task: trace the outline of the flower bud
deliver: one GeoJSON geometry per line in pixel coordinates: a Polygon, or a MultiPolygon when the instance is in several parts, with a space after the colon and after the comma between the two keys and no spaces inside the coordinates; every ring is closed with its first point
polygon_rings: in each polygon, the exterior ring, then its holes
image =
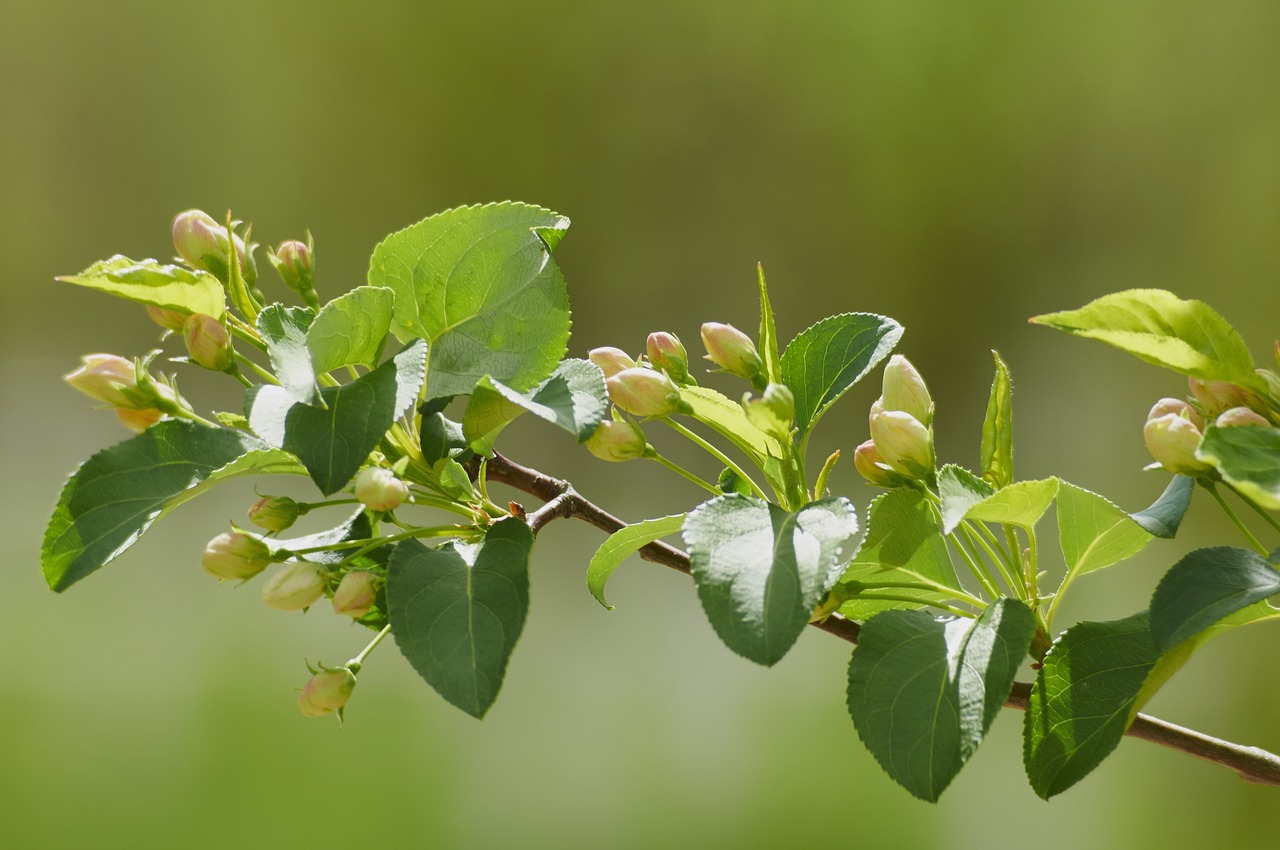
{"type": "Polygon", "coordinates": [[[643,431],[633,423],[623,420],[603,420],[589,439],[585,441],[585,446],[590,453],[602,460],[613,462],[626,461],[644,456],[647,448],[647,443],[643,431]]]}
{"type": "Polygon", "coordinates": [[[1271,424],[1265,417],[1246,407],[1235,407],[1229,409],[1218,416],[1214,423],[1217,427],[1250,426],[1261,426],[1266,427],[1271,424]]]}
{"type": "Polygon", "coordinates": [[[768,383],[761,398],[752,400],[744,397],[743,406],[748,418],[757,428],[782,440],[789,439],[794,418],[794,396],[787,386],[777,383],[768,383]]]}
{"type": "Polygon", "coordinates": [[[73,387],[93,399],[119,407],[130,408],[140,407],[136,402],[138,394],[136,368],[134,362],[115,355],[105,354],[90,354],[83,357],[81,367],[64,376],[64,380],[73,387]]]}
{"type": "Polygon", "coordinates": [[[296,561],[285,565],[265,582],[262,589],[262,598],[267,606],[276,610],[289,611],[304,609],[310,606],[322,596],[327,585],[328,575],[321,565],[307,561],[296,561]]]}
{"type": "Polygon", "coordinates": [[[167,330],[181,332],[189,314],[181,311],[162,308],[146,304],[145,309],[150,318],[158,325],[167,330]]]}
{"type": "Polygon", "coordinates": [[[219,534],[207,544],[201,559],[202,567],[212,575],[220,579],[231,580],[246,580],[258,574],[272,561],[270,550],[266,544],[254,537],[240,532],[219,534]]]}
{"type": "Polygon", "coordinates": [[[310,246],[299,241],[293,240],[281,243],[272,253],[266,255],[285,284],[292,290],[300,294],[314,290],[314,262],[310,246]]]}
{"type": "Polygon", "coordinates": [[[354,492],[357,499],[371,510],[382,511],[392,510],[402,504],[407,498],[409,494],[408,486],[389,469],[381,467],[366,467],[357,474],[355,481],[354,492]]]}
{"type": "Polygon", "coordinates": [[[1180,399],[1166,397],[1159,400],[1150,410],[1147,417],[1148,420],[1171,414],[1180,416],[1194,424],[1198,429],[1202,427],[1202,418],[1188,403],[1180,399]]]}
{"type": "Polygon", "coordinates": [[[903,483],[902,479],[885,464],[873,441],[868,440],[858,446],[854,452],[854,465],[858,472],[870,483],[880,487],[891,488],[903,483]]]}
{"type": "Polygon", "coordinates": [[[113,411],[120,422],[130,429],[138,433],[142,433],[161,419],[164,415],[161,411],[154,408],[135,409],[116,407],[113,411]]]}
{"type": "Polygon", "coordinates": [[[1211,466],[1196,459],[1195,453],[1203,435],[1195,424],[1179,415],[1168,413],[1148,420],[1143,428],[1144,441],[1149,452],[1162,467],[1173,473],[1196,475],[1211,471],[1211,466]]]}
{"type": "Polygon", "coordinates": [[[649,333],[646,343],[646,352],[651,363],[656,367],[664,371],[678,384],[690,383],[688,368],[688,358],[686,350],[675,335],[664,332],[649,333]]]}
{"type": "Polygon", "coordinates": [[[344,667],[335,670],[323,669],[312,676],[301,690],[297,703],[302,714],[308,717],[316,717],[339,711],[344,707],[356,685],[356,677],[350,669],[344,667]]]}
{"type": "Polygon", "coordinates": [[[267,496],[254,503],[248,511],[248,518],[254,524],[271,532],[279,532],[287,529],[292,526],[302,512],[300,506],[294,499],[287,497],[267,496]]]}
{"type": "Polygon", "coordinates": [[[373,573],[361,570],[346,572],[335,591],[332,604],[334,612],[357,620],[369,613],[375,603],[377,590],[377,578],[373,573]]]}
{"type": "Polygon", "coordinates": [[[763,364],[754,344],[748,336],[731,325],[719,323],[704,323],[701,327],[701,338],[707,353],[706,357],[727,372],[750,380],[754,383],[762,380],[763,364]]]}
{"type": "Polygon", "coordinates": [[[638,364],[623,351],[615,347],[599,347],[591,350],[588,355],[590,361],[601,369],[606,379],[626,369],[636,368],[638,364]]]}
{"type": "MultiPolygon", "coordinates": [[[[192,268],[209,272],[225,283],[229,280],[229,261],[231,254],[226,227],[201,210],[192,209],[184,212],[175,217],[172,228],[173,244],[180,258],[192,268]]],[[[251,256],[246,266],[246,253],[243,240],[238,236],[233,236],[235,249],[242,273],[250,282],[256,275],[251,256]]]]}
{"type": "Polygon", "coordinates": [[[883,461],[893,470],[911,478],[922,479],[931,477],[934,469],[934,455],[931,435],[926,427],[908,413],[901,411],[884,410],[871,417],[870,424],[871,438],[883,461]]]}
{"type": "Polygon", "coordinates": [[[229,334],[221,322],[211,316],[197,313],[187,318],[183,328],[184,339],[192,361],[205,368],[219,372],[226,371],[234,362],[234,354],[229,334]]]}
{"type": "Polygon", "coordinates": [[[688,405],[680,399],[679,389],[666,374],[652,369],[638,367],[625,369],[608,378],[606,383],[610,399],[621,409],[638,416],[662,416],[679,411],[688,411],[688,405]]]}
{"type": "Polygon", "coordinates": [[[881,402],[885,410],[906,412],[926,427],[932,421],[933,401],[921,376],[911,363],[902,355],[893,355],[883,371],[883,391],[881,402]]]}
{"type": "Polygon", "coordinates": [[[1214,417],[1233,407],[1251,407],[1252,394],[1240,387],[1230,383],[1221,381],[1202,381],[1195,378],[1188,378],[1188,384],[1193,395],[1208,417],[1214,417]]]}

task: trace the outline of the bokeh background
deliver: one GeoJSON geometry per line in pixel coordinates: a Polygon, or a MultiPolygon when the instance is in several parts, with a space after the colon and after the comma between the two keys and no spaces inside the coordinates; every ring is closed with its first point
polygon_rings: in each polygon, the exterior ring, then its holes
{"type": "MultiPolygon", "coordinates": [[[[754,263],[765,263],[784,340],[825,315],[857,309],[892,315],[908,327],[902,346],[932,385],[942,457],[973,466],[995,347],[1014,370],[1019,474],[1059,474],[1135,510],[1159,494],[1164,477],[1145,472],[1140,423],[1156,397],[1182,394],[1181,381],[1106,348],[1027,325],[1029,315],[1077,306],[1112,289],[1153,286],[1208,300],[1238,326],[1265,363],[1279,322],[1280,238],[1280,6],[1270,0],[1029,3],[872,0],[817,2],[241,2],[202,4],[0,0],[0,406],[5,481],[0,548],[0,841],[7,847],[787,847],[812,844],[962,848],[1025,840],[1042,847],[1274,846],[1277,792],[1245,785],[1225,770],[1130,740],[1088,780],[1046,806],[1026,786],[1019,761],[1020,715],[1009,712],[938,806],[917,803],[883,776],[859,742],[843,707],[847,646],[812,633],[769,672],[736,657],[715,640],[686,578],[635,560],[614,576],[610,614],[587,595],[582,575],[599,534],[563,523],[548,528],[536,553],[532,615],[497,706],[482,724],[446,706],[388,646],[367,664],[345,724],[299,717],[292,701],[307,659],[339,662],[359,650],[366,636],[323,610],[292,616],[264,609],[254,588],[217,587],[197,566],[201,546],[249,505],[253,483],[229,487],[181,509],[118,562],[60,597],[42,585],[38,540],[63,478],[84,456],[127,435],[59,381],[83,352],[143,353],[155,331],[137,307],[51,281],[108,255],[169,256],[168,219],[181,208],[232,209],[267,243],[315,232],[323,295],[361,283],[373,244],[383,235],[451,205],[514,198],[570,214],[575,225],[557,253],[575,303],[574,355],[605,343],[639,350],[648,331],[666,328],[694,342],[702,320],[755,324],[754,263]]],[[[1273,625],[1230,634],[1203,651],[1149,706],[1152,713],[1229,738],[1280,750],[1273,625]]],[[[630,520],[696,502],[697,492],[656,470],[595,462],[558,431],[520,421],[505,442],[514,454],[578,481],[581,490],[630,520]]],[[[1178,541],[1154,543],[1139,559],[1082,581],[1062,620],[1123,616],[1142,607],[1160,573],[1192,546],[1236,541],[1209,504],[1198,504],[1178,541]]],[[[861,442],[874,385],[851,392],[815,439],[815,454],[861,442]]],[[[832,481],[862,506],[873,496],[847,464],[832,481]]],[[[201,401],[235,406],[219,385],[193,375],[186,384],[201,401]]]]}

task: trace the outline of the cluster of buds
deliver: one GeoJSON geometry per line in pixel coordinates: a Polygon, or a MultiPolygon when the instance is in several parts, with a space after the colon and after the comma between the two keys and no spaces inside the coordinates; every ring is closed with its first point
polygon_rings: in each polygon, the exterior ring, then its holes
{"type": "Polygon", "coordinates": [[[133,431],[142,432],[165,416],[174,414],[181,409],[176,391],[169,385],[156,381],[148,372],[144,364],[115,355],[98,353],[83,356],[81,366],[63,377],[67,383],[90,398],[112,406],[119,420],[133,431]]]}
{"type": "Polygon", "coordinates": [[[1265,402],[1252,392],[1230,383],[1189,378],[1190,397],[1187,401],[1171,398],[1160,399],[1149,411],[1143,430],[1144,443],[1158,466],[1172,473],[1203,477],[1213,473],[1213,467],[1196,456],[1208,422],[1219,428],[1246,426],[1271,427],[1270,411],[1265,402]]]}
{"type": "Polygon", "coordinates": [[[300,295],[306,304],[314,309],[319,309],[319,303],[314,284],[315,280],[315,262],[314,241],[309,231],[306,243],[295,240],[283,242],[273,251],[266,254],[268,259],[286,286],[300,295]]]}
{"type": "Polygon", "coordinates": [[[855,468],[871,483],[884,487],[898,486],[908,480],[932,481],[936,465],[932,428],[933,402],[920,374],[904,356],[894,354],[883,372],[882,396],[872,405],[869,417],[871,439],[857,447],[854,456],[855,468]]]}

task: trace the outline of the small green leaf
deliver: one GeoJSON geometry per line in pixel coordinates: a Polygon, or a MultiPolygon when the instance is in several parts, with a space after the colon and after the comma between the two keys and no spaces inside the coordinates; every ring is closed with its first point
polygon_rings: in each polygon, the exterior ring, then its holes
{"type": "Polygon", "coordinates": [[[1259,601],[1280,593],[1280,570],[1250,550],[1230,547],[1212,547],[1194,550],[1178,561],[1162,578],[1152,598],[1150,613],[1150,628],[1157,647],[1166,652],[1228,616],[1259,601]]]}
{"type": "Polygon", "coordinates": [[[497,435],[511,422],[527,411],[569,432],[580,442],[587,440],[601,423],[608,408],[608,397],[603,374],[599,367],[585,360],[570,359],[562,362],[549,377],[528,393],[521,393],[486,376],[477,383],[471,395],[463,421],[464,436],[475,451],[483,455],[491,455],[497,435]]]}
{"type": "Polygon", "coordinates": [[[994,487],[968,470],[953,464],[946,464],[940,471],[938,478],[938,490],[942,502],[941,511],[944,533],[949,534],[965,519],[969,510],[997,492],[994,487]]]}
{"type": "Polygon", "coordinates": [[[1214,466],[1221,474],[1223,479],[1243,495],[1270,510],[1280,510],[1280,429],[1260,426],[1234,426],[1221,428],[1210,425],[1196,453],[1197,458],[1214,466]]]}
{"type": "Polygon", "coordinates": [[[775,505],[735,494],[717,497],[699,506],[684,520],[684,539],[689,549],[691,569],[703,606],[714,629],[730,649],[751,660],[769,667],[781,659],[800,635],[816,605],[825,598],[839,574],[845,557],[842,553],[857,530],[856,509],[844,498],[825,499],[791,513],[775,505]]]}
{"type": "Polygon", "coordinates": [[[980,453],[982,478],[998,489],[1013,482],[1012,439],[1012,386],[1008,368],[997,352],[993,350],[996,371],[991,390],[983,426],[980,453]]]}
{"type": "Polygon", "coordinates": [[[43,574],[52,590],[62,591],[103,566],[132,546],[162,515],[223,480],[253,473],[302,473],[294,459],[242,432],[199,426],[186,421],[172,420],[158,423],[140,435],[92,455],[73,475],[64,487],[45,534],[42,555],[43,574]]]}
{"type": "Polygon", "coordinates": [[[1185,475],[1174,475],[1156,502],[1143,511],[1131,514],[1131,518],[1150,534],[1163,539],[1171,539],[1176,535],[1182,519],[1189,507],[1191,494],[1194,486],[1194,479],[1185,475]]]}
{"type": "Polygon", "coordinates": [[[534,539],[526,523],[512,516],[492,524],[479,544],[469,545],[451,542],[433,550],[412,539],[398,544],[389,564],[387,594],[392,632],[402,653],[422,678],[448,701],[474,717],[482,718],[498,695],[510,657],[523,628],[529,607],[529,559],[534,539]]]}
{"type": "Polygon", "coordinates": [[[802,331],[787,347],[781,358],[782,377],[795,397],[795,423],[802,443],[819,419],[834,402],[891,352],[903,333],[903,327],[891,319],[873,314],[850,313],[827,318],[802,331]]]}
{"type": "Polygon", "coordinates": [[[772,309],[762,264],[757,265],[759,293],[761,308],[761,319],[759,336],[760,352],[765,369],[765,374],[770,382],[783,382],[779,353],[779,343],[772,309]]]}
{"type": "Polygon", "coordinates": [[[316,316],[307,335],[306,341],[316,372],[324,373],[346,366],[363,366],[371,369],[377,365],[384,349],[392,317],[394,298],[392,291],[384,287],[361,286],[327,303],[316,316]]]}
{"type": "Polygon", "coordinates": [[[776,439],[755,427],[747,417],[740,404],[710,388],[701,386],[686,386],[680,388],[680,398],[692,408],[692,416],[715,430],[747,454],[759,465],[764,464],[769,457],[782,458],[782,449],[776,439]]]}
{"type": "Polygon", "coordinates": [[[605,585],[615,570],[627,557],[657,540],[680,531],[687,514],[679,514],[660,518],[651,519],[629,525],[612,534],[597,550],[591,559],[587,573],[588,588],[594,597],[608,610],[614,610],[606,601],[604,594],[605,585]]]}
{"type": "Polygon", "coordinates": [[[1255,374],[1252,358],[1242,338],[1230,324],[1207,304],[1196,300],[1183,300],[1163,289],[1135,289],[1103,296],[1079,309],[1037,316],[1030,321],[1082,337],[1096,339],[1132,354],[1147,362],[1204,380],[1226,381],[1266,393],[1267,387],[1255,374]]]}
{"type": "Polygon", "coordinates": [[[316,382],[316,375],[308,345],[308,328],[312,326],[316,314],[308,307],[286,307],[278,303],[269,305],[260,312],[257,319],[257,328],[266,345],[272,366],[282,388],[297,402],[314,406],[321,404],[321,397],[316,382]]]}
{"type": "Polygon", "coordinates": [[[1063,589],[1077,576],[1113,565],[1137,554],[1151,541],[1152,535],[1127,514],[1103,497],[1065,482],[1060,482],[1058,496],[1057,516],[1061,548],[1067,565],[1067,572],[1062,585],[1063,589]]]}
{"type": "Polygon", "coordinates": [[[1055,478],[1017,482],[996,490],[972,473],[954,465],[946,465],[939,474],[939,490],[942,500],[943,531],[949,534],[964,520],[1014,525],[1027,529],[1033,528],[1052,503],[1058,491],[1059,481],[1055,478]]]}
{"type": "Polygon", "coordinates": [[[121,255],[116,255],[108,259],[97,262],[78,275],[62,276],[55,279],[122,297],[142,304],[189,313],[200,313],[221,319],[225,311],[225,293],[222,283],[211,274],[174,265],[164,265],[153,259],[135,261],[121,255]]]}
{"type": "Polygon", "coordinates": [[[934,803],[976,750],[1008,696],[1017,671],[1035,631],[1035,617],[1024,603],[1004,598],[989,606],[978,619],[936,619],[921,611],[886,611],[865,622],[849,667],[848,707],[860,737],[888,775],[918,798],[934,803]]]}
{"type": "Polygon", "coordinates": [[[442,459],[451,457],[459,451],[466,448],[467,444],[461,423],[456,422],[444,416],[443,411],[452,398],[439,398],[424,403],[419,407],[420,421],[420,443],[423,455],[428,464],[433,464],[442,459]]]}
{"type": "Polygon", "coordinates": [[[369,284],[392,289],[395,303],[391,330],[403,341],[422,336],[431,344],[427,398],[470,393],[478,380],[485,375],[523,392],[548,376],[565,353],[570,323],[567,291],[564,279],[550,256],[570,222],[567,218],[537,207],[508,202],[453,209],[433,216],[389,236],[374,249],[368,276],[369,284]]]}

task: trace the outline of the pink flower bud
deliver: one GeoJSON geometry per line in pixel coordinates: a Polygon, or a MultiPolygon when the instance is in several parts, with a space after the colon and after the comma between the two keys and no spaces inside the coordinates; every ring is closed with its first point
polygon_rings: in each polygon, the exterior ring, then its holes
{"type": "Polygon", "coordinates": [[[604,420],[584,445],[591,454],[605,461],[618,462],[634,459],[644,456],[647,446],[644,432],[633,423],[623,420],[604,420]]]}
{"type": "Polygon", "coordinates": [[[380,511],[392,510],[401,505],[407,498],[409,494],[408,486],[389,469],[381,467],[366,467],[357,474],[355,481],[354,492],[357,499],[371,510],[380,511]]]}
{"type": "Polygon", "coordinates": [[[911,478],[924,479],[931,477],[934,466],[934,456],[932,438],[927,428],[911,415],[901,411],[884,410],[872,417],[870,421],[871,438],[883,461],[893,470],[911,478]]]}
{"type": "Polygon", "coordinates": [[[725,371],[753,382],[760,381],[763,373],[763,363],[753,342],[746,334],[731,325],[720,323],[704,323],[701,327],[701,338],[707,353],[706,357],[725,371]]]}
{"type": "Polygon", "coordinates": [[[1228,409],[1218,416],[1214,423],[1217,427],[1250,426],[1261,426],[1266,427],[1271,424],[1265,417],[1246,407],[1236,407],[1228,409]]]}
{"type": "Polygon", "coordinates": [[[346,573],[335,590],[332,603],[334,612],[358,620],[370,612],[376,600],[378,581],[375,575],[367,571],[358,570],[346,573]]]}
{"type": "Polygon", "coordinates": [[[610,398],[620,409],[638,416],[663,416],[679,411],[688,411],[688,405],[681,401],[678,388],[666,374],[652,369],[638,367],[625,369],[608,378],[606,383],[610,398]]]}
{"type": "Polygon", "coordinates": [[[602,370],[606,379],[626,369],[636,368],[638,364],[623,351],[614,347],[599,347],[591,350],[588,355],[588,359],[602,370]]]}
{"type": "Polygon", "coordinates": [[[1189,377],[1188,382],[1191,392],[1208,417],[1215,417],[1226,410],[1235,407],[1251,407],[1253,399],[1251,393],[1231,383],[1219,381],[1203,381],[1189,377]]]}
{"type": "Polygon", "coordinates": [[[136,402],[138,390],[134,362],[115,355],[105,354],[90,354],[82,358],[83,366],[64,376],[64,380],[73,387],[93,399],[119,407],[134,408],[139,406],[136,402]]]}
{"type": "Polygon", "coordinates": [[[925,384],[919,373],[907,359],[900,355],[893,355],[883,371],[883,391],[881,402],[885,410],[900,411],[908,413],[926,427],[932,420],[933,402],[925,384]]]}
{"type": "Polygon", "coordinates": [[[680,384],[689,383],[688,356],[684,347],[675,335],[664,332],[654,332],[649,335],[646,342],[646,352],[651,363],[656,367],[666,372],[673,381],[680,384]]]}
{"type": "Polygon", "coordinates": [[[868,440],[858,446],[854,453],[854,465],[858,472],[870,483],[880,487],[891,488],[903,483],[903,479],[891,470],[884,462],[873,441],[868,440]]]}
{"type": "Polygon", "coordinates": [[[207,315],[197,313],[188,317],[183,328],[184,339],[192,361],[205,368],[219,372],[226,371],[234,362],[234,354],[229,335],[226,329],[219,320],[207,315]]]}
{"type": "Polygon", "coordinates": [[[145,309],[150,318],[158,325],[167,330],[181,332],[189,314],[181,311],[162,308],[146,304],[145,309]]]}
{"type": "Polygon", "coordinates": [[[240,532],[219,534],[207,544],[201,559],[202,567],[212,575],[220,579],[229,580],[245,580],[253,577],[263,570],[272,560],[270,551],[266,544],[256,538],[240,532]]]}
{"type": "Polygon", "coordinates": [[[269,260],[287,286],[295,292],[304,293],[314,289],[314,262],[310,246],[299,241],[293,240],[281,243],[272,253],[266,254],[269,260]]]}
{"type": "Polygon", "coordinates": [[[307,561],[296,561],[284,565],[265,582],[262,589],[262,599],[267,606],[276,610],[289,611],[304,609],[310,606],[322,596],[327,585],[328,575],[321,565],[307,561]]]}
{"type": "MultiPolygon", "coordinates": [[[[192,268],[209,272],[224,282],[228,282],[231,251],[227,237],[227,228],[202,211],[193,209],[179,214],[175,217],[172,228],[173,244],[180,258],[192,268]]],[[[243,240],[238,235],[233,237],[236,254],[240,262],[241,271],[249,281],[255,276],[251,257],[246,267],[246,253],[243,240]]]]}
{"type": "Polygon", "coordinates": [[[1186,402],[1180,399],[1166,397],[1159,400],[1150,410],[1147,417],[1148,420],[1171,414],[1180,416],[1196,425],[1197,429],[1202,428],[1202,420],[1199,414],[1186,402]]]}
{"type": "Polygon", "coordinates": [[[116,407],[114,411],[117,418],[123,425],[140,434],[162,419],[164,415],[161,411],[153,408],[135,409],[116,407]]]}
{"type": "Polygon", "coordinates": [[[313,675],[303,687],[297,701],[299,709],[304,716],[317,717],[341,710],[346,704],[356,685],[356,676],[349,668],[340,668],[335,670],[323,669],[313,675]]]}
{"type": "Polygon", "coordinates": [[[283,497],[267,496],[254,503],[248,511],[248,519],[258,526],[272,532],[279,532],[287,529],[292,526],[302,512],[298,503],[290,497],[283,497]]]}
{"type": "Polygon", "coordinates": [[[1177,414],[1168,413],[1148,420],[1143,428],[1144,441],[1150,453],[1160,465],[1170,472],[1191,475],[1198,475],[1211,471],[1211,466],[1196,459],[1195,453],[1203,435],[1195,424],[1177,414]]]}

